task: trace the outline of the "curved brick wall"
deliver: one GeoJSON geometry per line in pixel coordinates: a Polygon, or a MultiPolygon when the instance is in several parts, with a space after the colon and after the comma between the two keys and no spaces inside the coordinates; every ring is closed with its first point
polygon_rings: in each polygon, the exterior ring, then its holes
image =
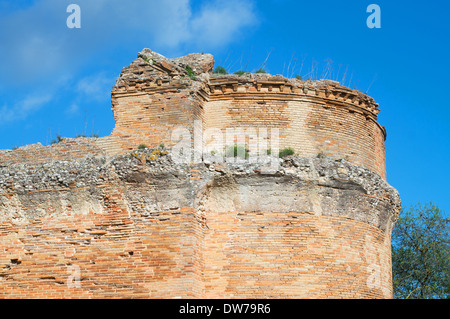
{"type": "Polygon", "coordinates": [[[137,155],[125,154],[104,162],[101,158],[92,158],[82,161],[48,163],[31,168],[26,165],[13,165],[8,170],[0,168],[0,298],[323,298],[392,298],[390,234],[400,208],[398,193],[380,177],[366,169],[330,159],[293,158],[284,160],[278,170],[263,174],[260,164],[199,164],[193,165],[172,163],[170,154],[143,164],[137,155]]]}
{"type": "Polygon", "coordinates": [[[214,63],[211,55],[199,54],[171,60],[145,49],[132,64],[123,70],[112,92],[112,103],[116,126],[108,137],[67,139],[51,146],[31,145],[12,151],[0,151],[0,298],[7,298],[309,298],[392,298],[390,235],[401,207],[398,192],[386,183],[384,147],[385,129],[377,123],[377,104],[369,96],[328,81],[299,81],[271,75],[216,76],[209,73],[214,63]],[[136,150],[139,144],[172,146],[172,131],[181,125],[192,135],[198,126],[205,132],[212,128],[224,131],[228,128],[279,128],[281,147],[293,147],[299,156],[281,158],[279,167],[265,167],[263,163],[217,163],[212,160],[177,164],[169,150],[136,150]],[[186,65],[192,66],[194,74],[187,74],[186,65]],[[72,282],[78,271],[80,281],[72,282]],[[323,152],[327,157],[317,158],[323,152]]]}
{"type": "Polygon", "coordinates": [[[250,78],[233,76],[213,76],[210,81],[211,90],[210,101],[205,104],[205,128],[214,127],[222,129],[234,127],[266,127],[279,129],[280,149],[291,146],[300,156],[315,157],[320,153],[337,158],[344,158],[357,165],[363,165],[386,178],[384,141],[386,136],[385,130],[377,122],[377,106],[373,100],[357,91],[340,86],[331,81],[308,82],[289,80],[279,76],[262,76],[250,78]]]}
{"type": "MultiPolygon", "coordinates": [[[[0,224],[1,251],[0,298],[264,298],[392,298],[390,237],[374,226],[340,217],[316,216],[303,212],[232,212],[216,214],[208,213],[206,230],[201,224],[198,216],[192,208],[182,208],[171,211],[162,211],[151,221],[137,214],[111,207],[116,203],[113,199],[108,210],[101,213],[93,210],[80,214],[75,213],[65,216],[44,217],[22,226],[12,223],[0,224]],[[78,267],[81,281],[79,287],[66,284],[74,272],[73,266],[78,267]]],[[[104,189],[106,194],[112,189],[104,189]]]]}
{"type": "Polygon", "coordinates": [[[205,298],[392,298],[390,237],[379,229],[366,224],[335,216],[316,216],[312,213],[300,212],[291,212],[287,213],[262,211],[263,212],[244,212],[208,213],[208,225],[210,229],[205,239],[204,258],[205,298]]]}
{"type": "MultiPolygon", "coordinates": [[[[135,149],[141,144],[153,147],[163,144],[168,147],[177,143],[172,140],[172,133],[179,127],[184,127],[192,136],[194,132],[194,121],[204,122],[203,104],[208,100],[207,84],[202,74],[212,68],[214,60],[211,55],[205,54],[198,55],[197,59],[205,59],[207,67],[203,70],[201,66],[194,68],[199,76],[196,80],[192,80],[186,73],[185,67],[188,62],[167,59],[159,55],[147,58],[140,53],[138,58],[127,67],[123,69],[112,91],[112,108],[116,124],[111,136],[115,138],[122,146],[123,152],[135,149]]],[[[197,63],[195,59],[188,63],[193,66],[197,63]]]]}
{"type": "MultiPolygon", "coordinates": [[[[208,73],[213,65],[212,56],[203,54],[195,55],[195,59],[168,59],[152,54],[150,59],[140,53],[138,58],[122,71],[112,91],[112,108],[116,124],[110,136],[97,139],[68,139],[60,143],[46,147],[39,145],[23,147],[15,151],[0,151],[0,164],[33,163],[65,159],[80,159],[88,156],[113,155],[133,150],[143,143],[151,148],[159,145],[172,146],[179,142],[171,136],[176,129],[182,127],[194,138],[196,126],[205,132],[211,129],[226,131],[227,128],[255,128],[259,134],[259,128],[279,129],[279,148],[292,147],[299,156],[314,157],[321,153],[339,159],[346,159],[355,164],[364,166],[386,178],[384,141],[386,137],[385,129],[377,123],[378,106],[372,98],[358,91],[344,87],[332,81],[300,81],[277,76],[254,74],[239,76],[233,75],[219,76],[208,73]],[[183,67],[189,64],[195,66],[198,61],[204,61],[195,68],[195,78],[189,77],[183,67]]],[[[266,143],[270,146],[270,132],[266,143]]],[[[202,144],[208,143],[206,135],[202,144]]]]}

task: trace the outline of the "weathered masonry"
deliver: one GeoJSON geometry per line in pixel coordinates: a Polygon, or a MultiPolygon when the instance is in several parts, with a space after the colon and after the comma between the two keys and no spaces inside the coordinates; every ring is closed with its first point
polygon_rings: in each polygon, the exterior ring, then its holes
{"type": "Polygon", "coordinates": [[[169,59],[145,48],[131,64],[123,69],[112,91],[112,108],[116,124],[111,134],[107,137],[66,139],[50,146],[31,145],[0,152],[0,298],[363,298],[392,298],[390,234],[400,210],[400,196],[386,181],[384,140],[387,132],[377,121],[378,106],[372,98],[331,81],[303,81],[265,74],[212,75],[214,60],[210,54],[192,54],[176,59],[169,59]],[[202,132],[214,129],[222,133],[231,128],[276,128],[279,132],[280,148],[292,147],[297,155],[278,159],[279,167],[267,170],[262,162],[223,163],[209,160],[182,163],[176,162],[170,148],[176,145],[172,134],[180,125],[194,135],[197,124],[202,132]],[[152,148],[136,150],[142,143],[152,148]]]}

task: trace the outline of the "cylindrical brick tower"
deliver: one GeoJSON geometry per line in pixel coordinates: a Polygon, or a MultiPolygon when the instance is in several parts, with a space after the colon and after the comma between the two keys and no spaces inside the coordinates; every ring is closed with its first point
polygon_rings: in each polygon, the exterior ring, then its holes
{"type": "MultiPolygon", "coordinates": [[[[194,54],[170,60],[145,48],[131,64],[123,69],[112,91],[112,107],[116,124],[111,136],[95,139],[69,139],[48,147],[41,145],[0,152],[0,276],[0,297],[111,298],[392,298],[391,243],[390,236],[401,207],[399,195],[386,181],[384,140],[387,132],[377,121],[378,106],[371,97],[328,80],[303,81],[265,74],[212,75],[214,60],[210,54],[194,54]],[[273,152],[270,161],[228,158],[224,162],[220,155],[237,140],[256,146],[258,150],[293,148],[295,155],[280,158],[273,152]],[[176,152],[180,136],[173,133],[181,128],[197,152],[186,162],[177,161],[176,152]],[[233,130],[233,139],[221,138],[233,130]],[[260,135],[267,130],[278,134],[260,135]]],[[[256,150],[250,147],[250,156],[256,150]]]]}
{"type": "MultiPolygon", "coordinates": [[[[390,233],[399,210],[399,196],[386,184],[385,149],[386,129],[377,122],[378,106],[371,97],[328,80],[314,81],[303,81],[265,74],[223,75],[212,74],[212,57],[208,55],[193,55],[173,60],[167,59],[149,50],[143,50],[127,70],[122,72],[113,93],[117,125],[113,134],[118,136],[131,127],[123,114],[129,113],[143,121],[134,121],[129,136],[137,137],[141,122],[157,132],[137,141],[155,146],[163,141],[171,145],[170,132],[178,125],[185,125],[192,133],[195,119],[200,121],[204,134],[203,145],[208,143],[209,131],[226,133],[229,129],[239,129],[244,141],[249,142],[248,131],[257,132],[260,128],[278,129],[279,150],[290,146],[301,158],[309,158],[304,167],[308,174],[299,173],[296,166],[293,174],[278,175],[239,176],[232,172],[224,178],[210,182],[202,198],[205,202],[203,214],[208,223],[208,231],[204,236],[202,296],[213,297],[392,297],[390,233]]],[[[221,139],[219,153],[227,147],[221,139]]],[[[269,136],[265,136],[267,145],[271,145],[269,136]]]]}

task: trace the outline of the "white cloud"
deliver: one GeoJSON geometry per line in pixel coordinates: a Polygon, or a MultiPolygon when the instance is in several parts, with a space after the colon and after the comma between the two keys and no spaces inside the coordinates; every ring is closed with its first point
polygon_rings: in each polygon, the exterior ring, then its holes
{"type": "Polygon", "coordinates": [[[198,39],[198,43],[201,45],[218,46],[225,45],[231,42],[234,38],[238,37],[245,28],[257,23],[252,2],[248,1],[244,1],[228,0],[229,1],[215,0],[207,3],[192,21],[191,35],[198,39]]]}
{"type": "Polygon", "coordinates": [[[53,97],[53,95],[49,93],[37,93],[37,94],[29,96],[9,107],[5,104],[0,110],[1,117],[0,118],[0,124],[11,122],[18,120],[24,119],[31,114],[42,108],[43,106],[51,101],[53,97]]]}
{"type": "Polygon", "coordinates": [[[65,22],[69,14],[65,10],[72,1],[50,0],[40,0],[23,10],[4,13],[0,13],[0,71],[0,81],[4,80],[21,82],[51,77],[75,70],[86,59],[102,50],[121,44],[126,45],[131,43],[138,44],[145,43],[145,47],[156,47],[176,51],[183,45],[189,45],[192,50],[201,48],[203,52],[219,46],[224,46],[237,37],[242,29],[256,23],[255,13],[250,1],[224,0],[204,1],[194,13],[193,6],[189,0],[127,0],[76,0],[81,9],[81,29],[68,29],[65,22]]]}
{"type": "Polygon", "coordinates": [[[66,114],[69,115],[75,115],[79,113],[79,109],[80,109],[78,104],[74,103],[72,103],[66,110],[66,114]]]}
{"type": "MultiPolygon", "coordinates": [[[[196,1],[194,6],[190,0],[127,0],[78,0],[74,2],[69,0],[36,0],[20,10],[15,6],[7,6],[5,10],[0,10],[0,86],[3,92],[10,87],[24,87],[23,99],[19,101],[6,101],[6,105],[0,107],[0,124],[21,120],[26,118],[53,100],[61,89],[67,90],[73,88],[72,104],[66,109],[66,114],[73,115],[79,111],[83,99],[88,98],[100,101],[105,97],[110,98],[110,91],[115,80],[101,72],[78,80],[77,73],[85,65],[95,65],[93,58],[101,58],[121,46],[131,45],[140,49],[147,47],[157,50],[164,50],[167,56],[188,46],[189,52],[198,51],[204,52],[221,46],[225,47],[238,36],[246,27],[257,24],[252,0],[243,1],[229,0],[196,1]],[[70,3],[77,3],[81,9],[81,29],[69,29],[66,25],[66,19],[70,14],[65,11],[70,3]]],[[[109,60],[115,56],[108,56],[109,60]]]]}
{"type": "Polygon", "coordinates": [[[80,94],[87,98],[90,98],[95,100],[100,101],[105,98],[110,98],[110,92],[115,82],[116,78],[112,78],[108,77],[103,73],[99,73],[87,77],[81,78],[76,85],[76,91],[80,94]]]}

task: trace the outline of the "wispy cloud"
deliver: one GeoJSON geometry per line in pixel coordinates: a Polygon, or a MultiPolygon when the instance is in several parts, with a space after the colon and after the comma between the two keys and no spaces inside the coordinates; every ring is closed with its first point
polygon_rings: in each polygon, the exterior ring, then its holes
{"type": "Polygon", "coordinates": [[[66,114],[70,116],[78,114],[80,109],[78,104],[74,103],[72,103],[65,111],[66,114]]]}
{"type": "Polygon", "coordinates": [[[204,1],[194,10],[190,0],[149,0],[145,1],[135,0],[124,1],[120,0],[76,0],[81,9],[81,29],[69,29],[66,25],[66,20],[69,14],[65,10],[72,1],[50,0],[39,0],[25,9],[0,13],[0,77],[0,81],[4,80],[21,82],[59,75],[74,69],[94,54],[120,43],[144,43],[148,47],[152,46],[175,51],[181,46],[186,45],[201,47],[203,51],[219,46],[225,46],[236,37],[243,28],[256,23],[254,8],[251,1],[223,0],[204,1]]]}
{"type": "Polygon", "coordinates": [[[247,27],[257,24],[254,5],[251,1],[242,1],[230,0],[226,1],[220,0],[206,2],[199,12],[191,21],[190,36],[197,40],[196,42],[201,46],[215,47],[225,45],[233,41],[233,39],[238,38],[247,27]]]}
{"type": "Polygon", "coordinates": [[[110,98],[110,92],[114,84],[116,79],[107,76],[104,72],[100,72],[100,73],[88,76],[80,79],[76,85],[76,92],[84,97],[82,98],[87,98],[99,101],[103,100],[105,98],[110,98]]]}
{"type": "Polygon", "coordinates": [[[231,0],[192,1],[188,0],[128,0],[78,0],[74,2],[81,7],[81,29],[69,29],[66,25],[66,20],[70,13],[66,12],[67,6],[74,1],[64,0],[36,0],[25,5],[4,6],[0,13],[0,87],[5,93],[11,86],[23,96],[17,100],[8,100],[0,104],[0,124],[9,123],[25,119],[51,102],[58,101],[63,90],[70,102],[65,102],[65,113],[70,116],[77,115],[82,108],[85,101],[102,102],[104,98],[110,98],[110,92],[115,80],[106,71],[102,73],[99,69],[106,69],[105,64],[96,69],[94,59],[110,54],[120,46],[131,45],[140,49],[146,47],[163,49],[167,52],[179,52],[183,48],[189,45],[189,51],[198,50],[206,52],[211,49],[229,44],[247,27],[257,23],[252,0],[245,1],[231,0]],[[91,75],[85,76],[86,70],[81,71],[85,65],[93,66],[91,75]]]}
{"type": "Polygon", "coordinates": [[[80,114],[81,109],[85,103],[92,101],[103,103],[110,99],[110,92],[115,82],[116,78],[107,76],[105,72],[100,72],[82,78],[70,84],[73,93],[71,96],[72,102],[65,110],[65,114],[70,117],[72,117],[80,114]]]}
{"type": "Polygon", "coordinates": [[[35,112],[43,107],[52,100],[53,96],[51,93],[36,93],[38,94],[31,95],[17,102],[13,106],[3,105],[0,109],[0,125],[18,120],[24,119],[35,112]]]}

